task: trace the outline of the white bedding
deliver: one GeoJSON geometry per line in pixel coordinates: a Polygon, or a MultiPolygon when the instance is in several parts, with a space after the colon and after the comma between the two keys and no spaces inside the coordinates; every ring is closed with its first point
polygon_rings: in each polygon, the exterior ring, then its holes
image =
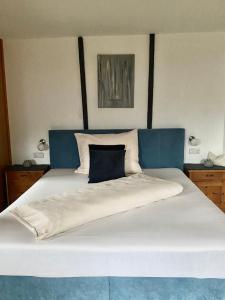
{"type": "Polygon", "coordinates": [[[225,278],[225,215],[209,200],[201,193],[179,169],[159,169],[157,170],[145,170],[145,173],[181,183],[184,188],[183,193],[174,197],[156,202],[147,206],[109,217],[87,224],[73,231],[53,239],[42,241],[35,240],[31,232],[9,215],[8,210],[19,203],[25,203],[30,200],[37,200],[57,193],[72,192],[88,183],[87,175],[74,174],[72,170],[52,170],[48,173],[4,212],[0,216],[0,275],[22,275],[48,277],[104,276],[175,277],[225,278]]]}

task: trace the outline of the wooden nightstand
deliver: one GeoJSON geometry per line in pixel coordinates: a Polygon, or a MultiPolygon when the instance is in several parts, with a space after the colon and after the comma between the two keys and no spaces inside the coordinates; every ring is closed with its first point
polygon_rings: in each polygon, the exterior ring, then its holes
{"type": "Polygon", "coordinates": [[[7,167],[5,175],[6,176],[7,196],[8,205],[9,205],[13,202],[19,197],[27,190],[37,181],[50,169],[49,165],[34,165],[30,167],[24,167],[21,165],[15,165],[7,167]]]}
{"type": "Polygon", "coordinates": [[[215,166],[211,168],[205,166],[201,164],[185,164],[184,166],[184,170],[187,175],[199,188],[204,194],[218,206],[221,210],[225,212],[225,167],[215,166]]]}

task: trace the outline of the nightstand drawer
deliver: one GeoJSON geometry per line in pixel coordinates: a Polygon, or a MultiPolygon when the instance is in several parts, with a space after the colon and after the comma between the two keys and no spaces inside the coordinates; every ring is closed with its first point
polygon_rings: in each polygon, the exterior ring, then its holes
{"type": "Polygon", "coordinates": [[[204,184],[206,183],[198,182],[194,182],[197,187],[206,195],[207,195],[207,189],[208,185],[204,184]]]}
{"type": "Polygon", "coordinates": [[[16,172],[12,171],[8,171],[7,175],[8,179],[8,180],[17,181],[24,181],[28,180],[28,181],[33,179],[37,179],[41,177],[42,176],[44,172],[42,171],[29,171],[31,172],[23,171],[18,171],[16,172]]]}
{"type": "Polygon", "coordinates": [[[44,172],[42,171],[34,171],[28,172],[18,171],[16,172],[10,171],[8,172],[7,173],[7,178],[8,196],[8,200],[9,204],[10,204],[23,194],[26,191],[37,181],[43,176],[44,172]]]}
{"type": "Polygon", "coordinates": [[[15,165],[8,168],[6,171],[7,192],[8,196],[8,204],[10,204],[13,202],[25,192],[36,182],[49,170],[49,166],[42,165],[38,165],[32,166],[29,169],[19,165],[15,165]]]}
{"type": "Polygon", "coordinates": [[[222,203],[223,195],[223,191],[222,187],[215,187],[211,186],[207,188],[207,194],[210,199],[217,205],[220,206],[222,203]]]}
{"type": "Polygon", "coordinates": [[[190,179],[195,182],[195,181],[214,180],[222,180],[223,178],[223,172],[204,171],[195,171],[197,172],[191,171],[190,174],[190,179]]]}
{"type": "Polygon", "coordinates": [[[31,181],[28,183],[25,182],[11,181],[8,182],[8,188],[9,192],[15,193],[18,194],[20,193],[21,194],[23,193],[31,187],[37,180],[35,181],[31,181]]]}
{"type": "Polygon", "coordinates": [[[223,211],[225,212],[225,167],[215,166],[211,168],[208,168],[200,164],[185,164],[184,168],[185,172],[189,177],[199,188],[209,199],[223,211]]]}
{"type": "Polygon", "coordinates": [[[220,206],[222,202],[223,196],[223,185],[212,185],[208,184],[208,186],[206,182],[195,182],[195,183],[204,194],[218,206],[220,206]]]}

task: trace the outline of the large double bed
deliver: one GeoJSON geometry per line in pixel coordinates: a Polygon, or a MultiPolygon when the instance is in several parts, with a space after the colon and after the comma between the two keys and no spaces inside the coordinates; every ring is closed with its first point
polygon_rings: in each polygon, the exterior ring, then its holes
{"type": "Polygon", "coordinates": [[[9,214],[14,207],[32,200],[39,200],[55,194],[61,194],[65,192],[76,193],[77,189],[87,186],[88,181],[87,175],[74,173],[77,156],[70,153],[75,146],[70,131],[50,131],[51,160],[52,169],[15,202],[0,215],[0,300],[30,299],[103,300],[109,299],[113,300],[184,299],[225,299],[225,221],[224,214],[182,173],[184,138],[184,130],[180,129],[157,130],[149,130],[139,131],[140,160],[145,174],[180,183],[183,187],[183,192],[173,197],[152,203],[146,206],[97,220],[65,233],[43,241],[36,240],[30,231],[9,214]],[[59,154],[64,147],[66,155],[59,154]]]}

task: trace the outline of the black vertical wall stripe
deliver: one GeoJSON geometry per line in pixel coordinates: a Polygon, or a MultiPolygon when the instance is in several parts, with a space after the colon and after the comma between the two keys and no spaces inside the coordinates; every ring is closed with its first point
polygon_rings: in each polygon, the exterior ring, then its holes
{"type": "Polygon", "coordinates": [[[84,129],[88,129],[88,116],[87,101],[86,84],[85,69],[84,50],[83,39],[82,37],[78,37],[78,43],[79,55],[80,73],[81,90],[82,100],[83,118],[83,125],[84,129]]]}
{"type": "Polygon", "coordinates": [[[153,97],[154,79],[154,62],[155,44],[155,34],[150,34],[149,37],[149,69],[148,88],[148,101],[147,120],[147,128],[151,129],[152,127],[153,109],[153,97]]]}

